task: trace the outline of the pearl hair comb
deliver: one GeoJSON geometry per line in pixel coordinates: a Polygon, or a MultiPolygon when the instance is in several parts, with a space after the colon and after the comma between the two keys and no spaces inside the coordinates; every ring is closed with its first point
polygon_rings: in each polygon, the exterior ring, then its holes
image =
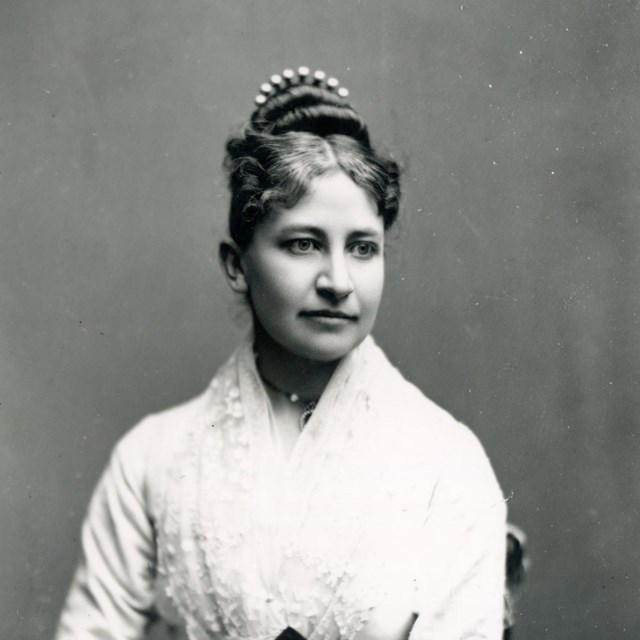
{"type": "Polygon", "coordinates": [[[259,107],[265,104],[269,97],[291,86],[309,84],[327,89],[334,92],[343,99],[349,95],[349,91],[344,87],[339,86],[339,81],[333,77],[328,77],[324,71],[318,70],[311,75],[308,67],[300,66],[297,71],[287,68],[282,73],[272,75],[269,82],[263,83],[260,88],[260,92],[255,99],[255,104],[259,107]]]}

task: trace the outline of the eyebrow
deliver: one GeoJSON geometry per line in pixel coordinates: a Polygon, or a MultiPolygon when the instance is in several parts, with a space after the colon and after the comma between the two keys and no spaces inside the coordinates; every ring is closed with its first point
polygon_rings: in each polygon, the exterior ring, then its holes
{"type": "Polygon", "coordinates": [[[295,233],[308,233],[316,235],[325,235],[323,230],[321,228],[309,225],[288,225],[278,230],[278,234],[295,233]]]}
{"type": "MultiPolygon", "coordinates": [[[[326,233],[322,228],[310,225],[292,225],[290,226],[286,226],[279,230],[278,235],[282,235],[292,233],[308,233],[320,237],[325,237],[326,233]]],[[[372,227],[366,227],[361,229],[355,229],[347,234],[348,238],[376,237],[380,237],[380,232],[376,229],[372,227]]]]}
{"type": "Polygon", "coordinates": [[[350,238],[372,237],[379,237],[383,235],[379,230],[372,228],[366,227],[368,228],[354,230],[348,234],[350,238]]]}

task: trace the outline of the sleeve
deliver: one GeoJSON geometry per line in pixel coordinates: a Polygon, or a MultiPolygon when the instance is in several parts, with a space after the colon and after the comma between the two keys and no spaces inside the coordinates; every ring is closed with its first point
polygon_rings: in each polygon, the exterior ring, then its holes
{"type": "Polygon", "coordinates": [[[411,640],[501,640],[503,631],[506,536],[506,504],[489,462],[479,442],[469,433],[470,437],[460,449],[447,456],[443,463],[444,470],[433,494],[421,542],[417,597],[418,618],[411,633],[411,640]]]}
{"type": "Polygon", "coordinates": [[[54,640],[138,640],[143,637],[152,610],[156,556],[154,531],[146,502],[144,481],[148,445],[144,421],[117,444],[95,490],[83,525],[81,558],[70,588],[54,640]]]}

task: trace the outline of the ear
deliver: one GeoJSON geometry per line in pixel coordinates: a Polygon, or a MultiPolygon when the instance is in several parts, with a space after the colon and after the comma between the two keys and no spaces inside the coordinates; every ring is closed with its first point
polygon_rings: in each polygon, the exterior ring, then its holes
{"type": "Polygon", "coordinates": [[[248,285],[245,276],[241,256],[241,251],[234,242],[230,240],[220,242],[219,253],[219,260],[224,274],[231,288],[235,293],[244,294],[248,293],[248,285]]]}

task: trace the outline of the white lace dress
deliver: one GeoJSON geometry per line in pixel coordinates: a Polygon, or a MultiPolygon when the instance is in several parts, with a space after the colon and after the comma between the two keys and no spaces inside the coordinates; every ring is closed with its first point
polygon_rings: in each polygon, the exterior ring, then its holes
{"type": "Polygon", "coordinates": [[[83,530],[83,553],[60,620],[56,640],[139,640],[154,614],[181,626],[189,640],[223,639],[272,640],[289,625],[309,640],[400,640],[409,634],[412,640],[500,639],[502,630],[506,506],[488,460],[475,436],[401,377],[370,337],[342,361],[290,455],[285,456],[270,418],[268,399],[257,373],[249,340],[238,348],[202,395],[183,405],[145,419],[119,442],[93,496],[83,530]]]}

